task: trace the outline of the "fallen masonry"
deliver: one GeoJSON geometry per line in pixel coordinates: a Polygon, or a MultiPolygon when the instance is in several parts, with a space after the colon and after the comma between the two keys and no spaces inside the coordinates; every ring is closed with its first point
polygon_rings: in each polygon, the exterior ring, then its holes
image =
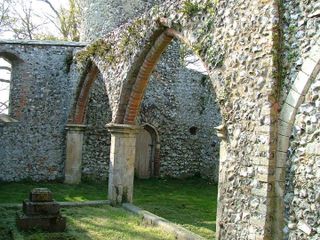
{"type": "Polygon", "coordinates": [[[23,207],[22,212],[17,212],[16,222],[18,229],[25,231],[37,229],[50,232],[61,232],[65,230],[66,226],[66,218],[60,215],[60,206],[53,198],[52,192],[46,188],[34,188],[30,193],[29,199],[23,200],[23,207]]]}

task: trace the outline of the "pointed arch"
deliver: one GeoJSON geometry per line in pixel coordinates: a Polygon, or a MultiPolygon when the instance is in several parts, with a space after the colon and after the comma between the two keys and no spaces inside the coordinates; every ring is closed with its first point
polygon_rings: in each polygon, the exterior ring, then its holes
{"type": "Polygon", "coordinates": [[[85,118],[88,102],[90,95],[90,91],[96,78],[97,78],[99,71],[96,65],[91,62],[92,63],[89,63],[88,71],[80,81],[77,89],[76,96],[73,108],[71,115],[69,119],[69,123],[76,124],[84,124],[85,118]]]}
{"type": "Polygon", "coordinates": [[[285,209],[284,202],[285,187],[287,154],[289,147],[293,124],[294,124],[297,112],[304,99],[305,96],[315,79],[320,72],[320,40],[318,40],[311,50],[308,58],[304,59],[303,64],[288,94],[282,107],[279,119],[278,141],[277,143],[276,160],[275,183],[275,191],[276,199],[274,211],[274,215],[276,219],[274,228],[276,233],[277,238],[281,239],[283,234],[282,230],[284,226],[284,213],[285,209]]]}

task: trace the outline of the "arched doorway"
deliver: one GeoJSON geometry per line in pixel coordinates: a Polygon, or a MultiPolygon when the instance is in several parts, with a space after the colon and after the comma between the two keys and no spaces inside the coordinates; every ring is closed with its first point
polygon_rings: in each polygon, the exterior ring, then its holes
{"type": "Polygon", "coordinates": [[[159,152],[160,146],[159,141],[158,134],[155,128],[149,124],[144,124],[143,127],[137,135],[136,139],[135,170],[135,176],[142,179],[147,179],[151,177],[157,177],[159,173],[159,168],[160,164],[159,157],[159,152]]]}

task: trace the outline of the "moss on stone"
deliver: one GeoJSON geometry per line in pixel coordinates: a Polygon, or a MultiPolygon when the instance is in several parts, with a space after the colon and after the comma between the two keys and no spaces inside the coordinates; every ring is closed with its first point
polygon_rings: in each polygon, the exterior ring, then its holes
{"type": "Polygon", "coordinates": [[[120,42],[119,47],[120,52],[123,53],[127,48],[127,50],[131,50],[136,44],[137,41],[141,38],[143,33],[141,30],[141,26],[145,24],[145,20],[143,19],[137,19],[129,26],[128,26],[127,30],[124,34],[120,42]]]}
{"type": "Polygon", "coordinates": [[[201,12],[202,13],[209,13],[211,17],[212,16],[215,14],[215,7],[218,2],[218,0],[207,0],[203,3],[195,3],[191,0],[188,0],[184,2],[181,12],[187,16],[192,17],[201,12]]]}
{"type": "Polygon", "coordinates": [[[111,49],[111,44],[106,42],[102,39],[99,39],[90,45],[85,49],[76,54],[76,58],[77,62],[83,64],[90,59],[90,58],[95,56],[100,57],[108,61],[109,63],[108,59],[110,58],[110,56],[106,57],[105,56],[109,53],[112,48],[111,49]]]}

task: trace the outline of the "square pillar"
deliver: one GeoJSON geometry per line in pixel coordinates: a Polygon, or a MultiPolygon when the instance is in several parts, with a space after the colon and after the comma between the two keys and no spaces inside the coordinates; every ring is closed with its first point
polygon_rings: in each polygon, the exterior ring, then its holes
{"type": "Polygon", "coordinates": [[[66,128],[67,132],[66,141],[66,150],[65,173],[65,178],[64,182],[68,184],[77,184],[81,182],[81,175],[82,167],[81,169],[82,157],[83,138],[85,127],[85,125],[75,124],[68,124],[66,128]]]}
{"type": "Polygon", "coordinates": [[[115,124],[112,123],[107,125],[107,127],[111,135],[110,157],[109,174],[108,198],[112,205],[116,205],[120,204],[124,202],[132,202],[133,192],[134,170],[135,155],[136,145],[136,137],[137,133],[141,130],[141,127],[135,125],[115,124]]]}

